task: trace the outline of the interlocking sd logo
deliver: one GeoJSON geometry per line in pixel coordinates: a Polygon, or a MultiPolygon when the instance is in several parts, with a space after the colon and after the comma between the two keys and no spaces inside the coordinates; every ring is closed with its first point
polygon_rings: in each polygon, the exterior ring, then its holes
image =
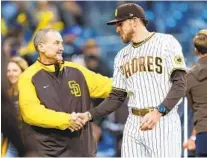
{"type": "Polygon", "coordinates": [[[68,83],[70,90],[71,88],[71,93],[77,97],[81,96],[81,90],[79,85],[76,81],[72,80],[73,81],[69,81],[68,83]]]}

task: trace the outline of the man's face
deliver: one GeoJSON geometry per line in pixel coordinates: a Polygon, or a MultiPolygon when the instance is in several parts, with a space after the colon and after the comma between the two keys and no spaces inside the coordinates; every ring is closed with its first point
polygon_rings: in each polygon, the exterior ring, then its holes
{"type": "Polygon", "coordinates": [[[58,32],[52,31],[51,31],[46,34],[45,42],[42,42],[41,45],[42,45],[41,48],[41,52],[43,52],[46,59],[47,59],[53,63],[54,61],[54,63],[58,61],[61,61],[63,59],[62,54],[64,49],[63,46],[63,40],[61,36],[58,32]]]}
{"type": "Polygon", "coordinates": [[[133,33],[133,31],[132,27],[130,23],[130,20],[129,19],[121,22],[118,22],[116,25],[116,31],[120,36],[121,38],[123,43],[127,43],[131,41],[133,33]]]}

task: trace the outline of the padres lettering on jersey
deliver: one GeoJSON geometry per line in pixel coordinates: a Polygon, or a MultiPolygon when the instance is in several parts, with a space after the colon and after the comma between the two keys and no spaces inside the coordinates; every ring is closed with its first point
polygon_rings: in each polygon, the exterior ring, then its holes
{"type": "Polygon", "coordinates": [[[126,78],[127,78],[134,74],[138,72],[156,72],[160,74],[162,73],[163,65],[162,67],[163,59],[159,57],[147,56],[140,56],[142,57],[134,58],[131,61],[127,62],[122,66],[120,66],[121,72],[126,78]]]}

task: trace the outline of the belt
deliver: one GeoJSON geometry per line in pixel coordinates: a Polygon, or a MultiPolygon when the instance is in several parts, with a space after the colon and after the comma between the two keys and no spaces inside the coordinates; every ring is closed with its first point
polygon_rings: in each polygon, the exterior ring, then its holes
{"type": "Polygon", "coordinates": [[[150,112],[154,110],[154,108],[150,107],[151,108],[141,109],[133,109],[132,107],[132,114],[139,116],[143,116],[150,112]]]}

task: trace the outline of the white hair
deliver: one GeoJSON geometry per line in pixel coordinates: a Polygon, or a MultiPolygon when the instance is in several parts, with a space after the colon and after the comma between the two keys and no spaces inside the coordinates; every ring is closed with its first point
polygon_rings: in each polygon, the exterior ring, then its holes
{"type": "Polygon", "coordinates": [[[57,32],[57,31],[51,28],[46,28],[38,30],[34,37],[33,42],[35,48],[37,52],[39,52],[38,48],[38,44],[41,42],[45,42],[46,40],[46,34],[49,32],[57,32]]]}

